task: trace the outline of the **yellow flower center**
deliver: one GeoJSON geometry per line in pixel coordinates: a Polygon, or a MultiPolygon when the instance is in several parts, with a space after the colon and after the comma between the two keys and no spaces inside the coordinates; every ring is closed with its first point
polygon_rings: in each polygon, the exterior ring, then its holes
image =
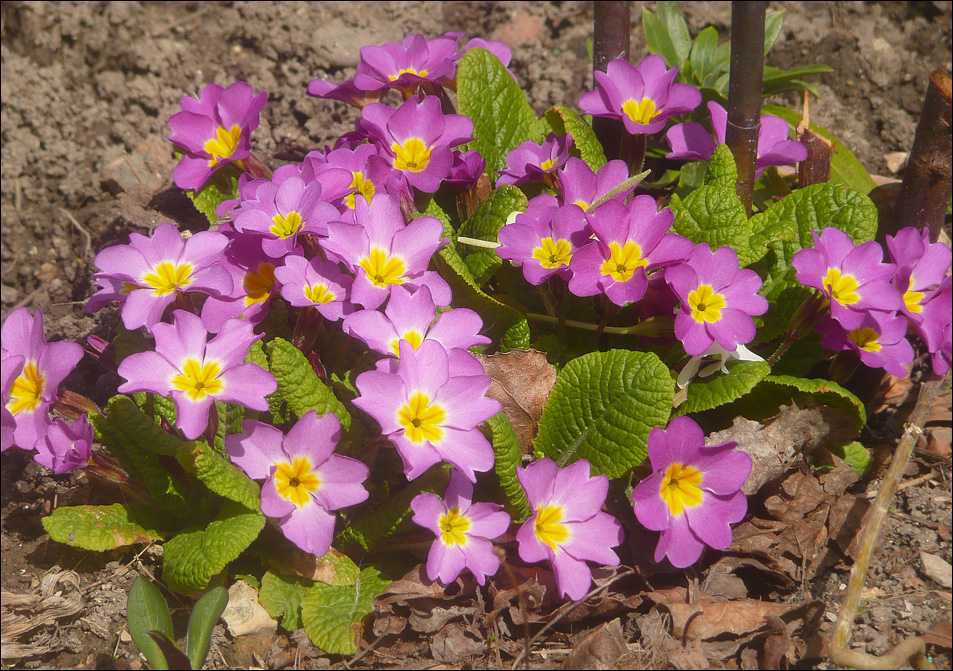
{"type": "Polygon", "coordinates": [[[423,340],[423,335],[415,329],[410,329],[402,334],[399,339],[392,340],[389,344],[391,349],[398,358],[399,356],[399,346],[400,340],[406,340],[415,350],[419,348],[423,340]]]}
{"type": "Polygon", "coordinates": [[[310,497],[310,493],[316,491],[321,485],[320,479],[312,470],[312,466],[308,457],[300,456],[294,459],[293,463],[280,463],[276,465],[275,482],[277,493],[282,497],[299,507],[305,505],[310,497]]]}
{"type": "Polygon", "coordinates": [[[10,394],[10,400],[7,405],[8,410],[14,415],[24,411],[32,414],[41,402],[46,382],[45,378],[40,372],[35,361],[29,360],[25,364],[20,376],[13,383],[10,394]]]}
{"type": "Polygon", "coordinates": [[[323,284],[308,285],[304,287],[304,295],[309,301],[315,304],[324,304],[332,302],[336,298],[336,294],[323,284]]]}
{"type": "Polygon", "coordinates": [[[385,289],[388,285],[405,283],[403,276],[406,271],[406,265],[400,257],[388,255],[386,251],[378,247],[373,247],[368,257],[363,258],[359,262],[360,267],[364,269],[370,282],[376,287],[385,289]]]}
{"type": "Polygon", "coordinates": [[[453,545],[465,546],[468,540],[466,534],[471,525],[469,518],[460,514],[459,508],[452,507],[448,512],[440,516],[438,520],[438,525],[441,530],[441,540],[447,546],[455,546],[453,545]]]}
{"type": "Polygon", "coordinates": [[[590,204],[586,202],[581,200],[576,200],[578,201],[574,201],[574,204],[581,208],[584,212],[588,211],[589,205],[590,204]]]}
{"type": "Polygon", "coordinates": [[[204,146],[205,153],[211,154],[212,158],[208,163],[209,167],[214,167],[218,165],[220,160],[229,158],[235,151],[241,137],[241,128],[236,124],[227,130],[223,126],[217,129],[215,138],[207,141],[204,146]]]}
{"type": "Polygon", "coordinates": [[[923,308],[919,302],[923,300],[925,293],[914,291],[912,287],[914,283],[914,277],[910,275],[908,290],[903,294],[903,300],[908,311],[912,313],[918,314],[922,312],[923,308]]]}
{"type": "Polygon", "coordinates": [[[703,493],[699,486],[703,476],[702,472],[695,468],[678,463],[672,463],[666,470],[660,490],[660,495],[672,514],[676,516],[681,515],[686,507],[693,507],[699,505],[703,498],[703,493]]]}
{"type": "Polygon", "coordinates": [[[345,198],[346,205],[351,209],[355,208],[356,195],[362,195],[369,204],[376,192],[375,184],[370,179],[365,179],[362,173],[358,172],[352,172],[353,178],[350,187],[357,190],[353,193],[349,194],[345,198]]]}
{"type": "Polygon", "coordinates": [[[425,441],[437,442],[441,439],[443,431],[440,427],[446,420],[447,416],[444,408],[437,404],[431,404],[428,396],[419,391],[411,395],[407,403],[397,411],[398,422],[405,430],[405,434],[410,441],[416,443],[421,443],[425,441]]]}
{"type": "Polygon", "coordinates": [[[699,323],[712,323],[721,320],[721,310],[725,309],[726,301],[722,295],[714,292],[711,286],[706,284],[701,284],[689,294],[688,301],[692,318],[699,323]]]}
{"type": "Polygon", "coordinates": [[[394,168],[400,171],[408,170],[414,172],[420,172],[426,169],[429,162],[431,152],[431,148],[426,147],[423,141],[415,137],[411,137],[402,145],[396,142],[392,146],[392,150],[395,156],[393,162],[394,168]]]}
{"type": "Polygon", "coordinates": [[[269,228],[270,232],[280,238],[288,238],[296,234],[302,228],[303,222],[299,213],[295,212],[291,212],[286,217],[280,214],[276,214],[273,218],[273,225],[269,228]]]}
{"type": "Polygon", "coordinates": [[[627,282],[639,267],[648,267],[648,261],[642,257],[640,245],[628,240],[622,248],[617,241],[609,244],[610,252],[610,258],[602,263],[601,270],[602,275],[612,277],[619,282],[627,282]]]}
{"type": "Polygon", "coordinates": [[[422,78],[427,76],[429,71],[425,69],[418,71],[413,68],[404,68],[399,71],[397,75],[388,75],[390,81],[396,81],[401,75],[406,74],[411,74],[416,75],[422,78]]]}
{"type": "Polygon", "coordinates": [[[203,400],[207,395],[216,396],[224,390],[226,384],[218,377],[221,373],[221,365],[215,361],[208,361],[203,364],[195,358],[188,358],[182,367],[181,374],[174,376],[170,382],[174,389],[185,392],[189,399],[195,402],[203,400]]]}
{"type": "Polygon", "coordinates": [[[534,526],[534,530],[538,540],[545,544],[555,551],[568,539],[570,535],[568,527],[561,523],[564,516],[562,506],[547,504],[537,506],[536,520],[534,526]]]}
{"type": "Polygon", "coordinates": [[[552,238],[548,237],[541,240],[541,245],[533,250],[532,257],[540,263],[545,268],[550,269],[568,265],[572,257],[571,245],[566,239],[560,239],[554,242],[552,238]]]}
{"type": "Polygon", "coordinates": [[[622,109],[623,113],[634,123],[642,125],[648,125],[659,113],[656,109],[656,105],[654,101],[644,96],[637,104],[634,100],[628,100],[623,104],[622,109]]]}
{"type": "Polygon", "coordinates": [[[848,334],[849,339],[852,341],[861,349],[868,352],[878,352],[882,349],[882,345],[878,341],[878,334],[874,329],[868,328],[859,328],[852,331],[848,334]]]}
{"type": "Polygon", "coordinates": [[[177,265],[174,261],[162,261],[154,268],[154,272],[144,276],[140,279],[144,284],[153,288],[154,296],[165,296],[175,291],[183,289],[191,284],[192,280],[193,266],[187,262],[177,265]]]}
{"type": "Polygon", "coordinates": [[[250,271],[246,273],[243,279],[243,288],[246,294],[245,301],[246,307],[256,303],[264,302],[270,294],[275,282],[275,277],[274,272],[275,268],[273,264],[263,262],[258,265],[256,271],[250,271]]]}
{"type": "Polygon", "coordinates": [[[850,305],[856,303],[860,300],[860,296],[855,291],[860,285],[853,276],[848,274],[842,274],[839,268],[829,268],[822,282],[822,286],[826,288],[831,298],[842,305],[850,305]]]}
{"type": "Polygon", "coordinates": [[[541,170],[546,171],[550,170],[555,166],[554,162],[550,159],[546,159],[540,166],[541,170]]]}

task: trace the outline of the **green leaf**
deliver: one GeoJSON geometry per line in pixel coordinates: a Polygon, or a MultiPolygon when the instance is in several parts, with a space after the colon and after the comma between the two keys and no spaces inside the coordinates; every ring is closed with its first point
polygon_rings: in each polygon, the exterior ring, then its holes
{"type": "Polygon", "coordinates": [[[459,112],[467,116],[473,121],[475,139],[469,144],[469,148],[478,150],[487,162],[485,172],[495,179],[496,171],[506,169],[506,155],[525,141],[541,142],[543,137],[540,126],[524,92],[496,56],[483,49],[475,48],[468,51],[461,60],[457,73],[457,97],[459,112]]]}
{"type": "Polygon", "coordinates": [[[851,392],[832,381],[821,379],[810,379],[784,375],[768,375],[756,390],[756,394],[762,391],[768,392],[781,390],[795,400],[798,392],[811,396],[820,403],[839,409],[853,419],[856,430],[860,431],[866,422],[866,410],[862,401],[851,392]]]}
{"type": "Polygon", "coordinates": [[[216,210],[224,201],[238,197],[238,179],[241,173],[233,166],[229,165],[216,172],[199,192],[188,190],[184,191],[199,212],[205,215],[209,222],[213,225],[217,220],[216,210]]]}
{"type": "Polygon", "coordinates": [[[302,352],[289,342],[280,338],[276,338],[265,346],[270,362],[270,370],[278,384],[277,392],[299,418],[314,409],[319,416],[331,412],[337,416],[344,430],[350,427],[351,417],[343,404],[319,378],[302,352]]]}
{"type": "Polygon", "coordinates": [[[314,644],[329,654],[342,655],[353,655],[357,650],[355,625],[360,624],[364,618],[372,612],[374,599],[390,585],[390,581],[382,578],[375,568],[365,568],[359,575],[356,581],[349,585],[331,585],[316,583],[308,590],[301,603],[301,618],[306,631],[314,644]]]}
{"type": "Polygon", "coordinates": [[[664,0],[660,0],[657,4],[658,19],[669,35],[677,60],[676,64],[681,65],[688,58],[692,45],[691,37],[686,23],[678,7],[678,2],[664,0]]]}
{"type": "Polygon", "coordinates": [[[770,10],[766,12],[765,23],[765,28],[764,51],[765,57],[769,53],[779,36],[783,26],[784,18],[784,11],[770,10]]]}
{"type": "Polygon", "coordinates": [[[787,70],[782,70],[767,66],[764,68],[762,96],[767,97],[785,91],[791,90],[800,91],[806,89],[817,95],[813,87],[802,81],[803,77],[825,74],[833,71],[832,67],[822,64],[814,64],[805,66],[797,67],[787,70]]]}
{"type": "Polygon", "coordinates": [[[260,510],[260,487],[225,456],[210,447],[203,440],[190,443],[186,443],[181,446],[176,458],[185,470],[200,480],[211,492],[237,503],[250,510],[260,510]]]}
{"type": "Polygon", "coordinates": [[[530,513],[529,504],[524,490],[517,478],[516,467],[521,465],[522,456],[518,439],[510,421],[501,411],[485,422],[490,434],[489,438],[494,450],[495,458],[494,469],[502,489],[507,498],[507,507],[514,516],[514,522],[528,517],[530,513]]]}
{"type": "Polygon", "coordinates": [[[156,631],[148,631],[148,635],[160,649],[168,664],[171,668],[180,669],[191,669],[191,663],[188,657],[178,646],[172,637],[162,632],[156,631]]]}
{"type": "Polygon", "coordinates": [[[127,601],[127,618],[130,634],[146,658],[152,669],[169,669],[166,657],[159,646],[149,635],[149,631],[156,631],[171,637],[173,633],[171,615],[166,601],[157,588],[146,577],[138,576],[130,590],[127,601]]]}
{"type": "Polygon", "coordinates": [[[286,576],[273,573],[269,571],[262,578],[259,594],[260,602],[272,618],[281,618],[281,625],[285,630],[292,632],[302,627],[301,618],[301,602],[307,591],[312,586],[313,581],[295,576],[286,576]]]}
{"type": "Polygon", "coordinates": [[[708,163],[708,168],[704,180],[705,185],[718,186],[734,190],[738,179],[738,173],[735,161],[732,153],[729,147],[725,143],[717,146],[711,158],[708,163]]]}
{"type": "Polygon", "coordinates": [[[205,589],[213,577],[226,568],[229,563],[235,559],[257,538],[265,523],[265,518],[259,511],[252,511],[234,502],[226,502],[214,521],[203,527],[181,532],[164,544],[163,563],[163,579],[170,588],[185,595],[205,589]]]}
{"type": "Polygon", "coordinates": [[[201,669],[209,649],[212,631],[229,601],[229,593],[223,586],[217,586],[209,591],[198,600],[193,608],[189,621],[186,642],[186,652],[193,669],[201,669]]]}
{"type": "Polygon", "coordinates": [[[137,521],[134,513],[125,504],[117,503],[107,506],[85,505],[61,507],[56,509],[48,516],[41,520],[43,527],[53,540],[75,547],[91,551],[104,552],[136,544],[151,543],[163,537],[158,531],[145,527],[137,521]]]}
{"type": "Polygon", "coordinates": [[[714,73],[715,67],[717,62],[716,55],[719,37],[718,31],[713,26],[708,26],[699,33],[694,42],[690,59],[692,64],[694,77],[698,84],[704,85],[712,83],[707,81],[714,73]]]}
{"type": "Polygon", "coordinates": [[[573,155],[577,153],[582,160],[586,162],[591,169],[596,172],[607,163],[603,149],[591,126],[571,108],[560,106],[552,106],[545,114],[545,119],[557,135],[570,134],[574,140],[573,155]]]}
{"type": "Polygon", "coordinates": [[[214,440],[214,448],[221,454],[226,454],[225,439],[227,435],[242,433],[242,423],[245,417],[245,408],[235,403],[228,403],[216,401],[215,405],[218,418],[218,422],[216,434],[214,440]]]}
{"type": "Polygon", "coordinates": [[[842,459],[856,472],[862,476],[868,472],[873,463],[873,461],[868,451],[860,442],[853,441],[844,445],[836,446],[829,448],[832,453],[842,459]]]}
{"type": "Polygon", "coordinates": [[[606,352],[592,352],[570,361],[559,374],[539,423],[539,432],[534,442],[535,449],[563,465],[582,458],[591,462],[593,474],[605,474],[610,478],[617,478],[644,461],[647,454],[647,437],[652,428],[665,426],[671,414],[674,386],[669,370],[655,354],[622,350],[611,350],[606,352]]]}
{"type": "Polygon", "coordinates": [[[687,387],[687,398],[673,413],[679,415],[708,410],[731,402],[747,394],[763,379],[770,373],[771,368],[766,362],[752,361],[738,361],[729,365],[729,374],[717,373],[707,378],[695,378],[687,387]]]}
{"type": "Polygon", "coordinates": [[[673,226],[676,232],[688,238],[697,244],[708,243],[713,250],[726,246],[732,247],[737,253],[740,265],[744,267],[756,261],[760,258],[755,250],[751,249],[751,240],[754,234],[754,229],[748,218],[744,205],[737,196],[734,186],[729,187],[721,185],[705,185],[695,190],[683,201],[673,193],[669,206],[676,213],[673,226]]]}
{"type": "MultiPolygon", "coordinates": [[[[867,171],[851,151],[829,131],[811,122],[810,130],[833,143],[830,183],[845,185],[868,194],[875,186],[867,171]]],[[[766,105],[761,108],[763,113],[777,116],[786,120],[792,128],[796,128],[803,118],[800,114],[779,106],[766,105]]]]}
{"type": "MultiPolygon", "coordinates": [[[[487,199],[482,202],[476,211],[461,227],[459,235],[488,241],[496,242],[498,232],[505,224],[508,216],[515,211],[525,211],[527,204],[527,198],[520,189],[511,185],[505,185],[494,190],[487,199]]],[[[460,243],[457,248],[476,283],[482,287],[502,264],[502,260],[495,250],[470,246],[460,243]]]]}

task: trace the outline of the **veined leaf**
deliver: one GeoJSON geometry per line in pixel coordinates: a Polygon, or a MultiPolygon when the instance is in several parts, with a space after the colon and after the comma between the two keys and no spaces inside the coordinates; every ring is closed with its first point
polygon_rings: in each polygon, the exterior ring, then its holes
{"type": "Polygon", "coordinates": [[[495,458],[494,470],[500,483],[501,488],[507,497],[508,507],[514,515],[514,521],[527,518],[530,513],[529,504],[524,490],[517,479],[516,467],[521,465],[522,454],[517,436],[509,419],[502,412],[495,415],[485,422],[490,434],[489,438],[494,450],[495,458]]]}
{"type": "Polygon", "coordinates": [[[717,373],[707,378],[696,378],[687,387],[687,398],[673,413],[679,415],[708,410],[731,402],[745,395],[770,373],[770,367],[766,362],[752,361],[738,361],[729,365],[729,374],[717,373]]]}
{"type": "Polygon", "coordinates": [[[199,479],[211,492],[240,504],[250,510],[256,511],[260,509],[260,487],[240,469],[231,463],[229,459],[210,447],[202,440],[181,445],[177,458],[185,470],[199,479]]]}
{"type": "Polygon", "coordinates": [[[262,605],[274,619],[281,618],[281,625],[286,631],[293,632],[303,626],[301,622],[301,602],[309,588],[313,585],[313,581],[304,578],[292,576],[284,576],[268,571],[262,577],[259,598],[262,605]]]}
{"type": "Polygon", "coordinates": [[[545,120],[557,135],[570,134],[574,140],[574,146],[573,153],[578,152],[580,158],[585,161],[592,170],[596,172],[607,163],[603,149],[590,124],[570,108],[562,106],[553,106],[545,113],[545,120]]]}
{"type": "Polygon", "coordinates": [[[301,619],[307,633],[314,644],[329,654],[346,655],[354,654],[357,650],[355,626],[373,611],[373,600],[390,585],[390,581],[382,578],[375,568],[365,568],[351,585],[329,585],[319,582],[310,587],[301,602],[301,619]]]}
{"type": "MultiPolygon", "coordinates": [[[[508,216],[515,211],[525,211],[527,204],[527,198],[520,189],[511,185],[505,185],[494,190],[490,195],[461,227],[459,235],[487,241],[496,242],[498,232],[505,224],[508,216]]],[[[476,284],[483,286],[502,264],[502,260],[495,250],[469,246],[458,243],[457,250],[461,255],[476,284]]]]}
{"type": "Polygon", "coordinates": [[[738,173],[736,164],[732,153],[729,147],[725,143],[717,146],[711,158],[708,162],[708,166],[704,181],[704,185],[709,185],[735,189],[738,178],[738,173]]]}
{"type": "Polygon", "coordinates": [[[158,531],[145,527],[137,521],[134,513],[125,504],[118,503],[106,506],[84,505],[57,508],[48,516],[41,520],[43,527],[53,540],[86,550],[104,552],[131,545],[149,543],[159,540],[163,537],[158,531]]]}
{"type": "Polygon", "coordinates": [[[319,378],[302,352],[289,342],[280,338],[276,338],[264,346],[270,362],[270,370],[278,384],[277,392],[299,418],[314,409],[319,416],[331,412],[337,416],[344,431],[350,427],[351,417],[344,405],[319,378]]]}

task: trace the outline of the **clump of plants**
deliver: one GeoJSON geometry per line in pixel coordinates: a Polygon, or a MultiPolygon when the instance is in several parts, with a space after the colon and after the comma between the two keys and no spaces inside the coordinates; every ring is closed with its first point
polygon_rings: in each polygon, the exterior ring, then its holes
{"type": "MultiPolygon", "coordinates": [[[[353,626],[371,613],[375,597],[418,560],[429,579],[448,586],[467,574],[482,586],[502,575],[500,565],[542,565],[559,599],[583,600],[593,588],[593,569],[632,561],[624,539],[633,528],[658,533],[654,561],[683,570],[732,545],[731,525],[745,518],[752,458],[733,442],[706,445],[706,435],[734,416],[767,417],[794,399],[837,405],[862,427],[865,406],[842,385],[860,365],[905,377],[912,365],[943,375],[951,362],[950,249],[911,228],[876,243],[877,208],[865,194],[868,176],[843,147],[834,157],[833,181],[801,185],[781,169],[810,159],[807,146],[792,137],[797,115],[782,110],[760,116],[748,202],[738,192],[739,164],[730,147],[729,49],[709,27],[692,40],[670,4],[643,21],[652,54],[636,64],[614,59],[576,105],[552,107],[538,118],[511,72],[505,45],[451,34],[364,47],[354,78],[341,82],[312,81],[307,94],[353,107],[356,129],[295,163],[278,166],[254,153],[253,136],[268,95],[245,82],[207,86],[167,122],[178,159],[173,178],[209,220],[209,229],[185,236],[172,222],[99,252],[88,311],[118,305],[116,338],[77,343],[45,341],[42,311],[14,310],[3,324],[3,448],[27,449],[56,474],[82,467],[119,485],[115,504],[60,507],[42,521],[53,540],[95,552],[154,542],[163,545],[161,581],[176,593],[195,595],[240,574],[259,585],[262,603],[288,630],[304,627],[315,644],[331,654],[355,653],[353,626]],[[104,409],[59,385],[84,355],[93,357],[123,380],[104,409]],[[511,398],[528,384],[526,362],[552,370],[555,381],[529,428],[511,398]],[[321,581],[293,574],[289,556],[309,556],[323,568],[321,581]],[[622,129],[620,146],[603,146],[592,119],[610,119],[622,129]]],[[[764,69],[764,94],[807,87],[799,78],[823,71],[817,66],[788,72],[764,69]]],[[[851,440],[833,448],[860,472],[870,464],[863,446],[851,440]]],[[[781,14],[769,15],[763,49],[768,50],[781,29],[781,14]]],[[[174,654],[167,626],[154,638],[167,657],[174,654]]]]}

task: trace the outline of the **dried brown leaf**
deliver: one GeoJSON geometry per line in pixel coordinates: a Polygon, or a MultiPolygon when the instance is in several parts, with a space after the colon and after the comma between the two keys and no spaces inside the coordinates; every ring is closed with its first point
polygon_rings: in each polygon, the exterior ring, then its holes
{"type": "Polygon", "coordinates": [[[921,638],[923,638],[926,643],[949,649],[953,647],[953,624],[949,621],[940,621],[935,624],[927,631],[921,634],[921,638]]]}
{"type": "Polygon", "coordinates": [[[435,661],[447,664],[452,664],[471,656],[481,654],[485,645],[472,634],[466,631],[462,625],[455,623],[446,626],[434,636],[431,646],[431,651],[435,661]]]}
{"type": "Polygon", "coordinates": [[[411,607],[411,614],[408,618],[408,622],[413,630],[420,633],[429,634],[439,631],[450,621],[467,616],[472,616],[476,611],[476,607],[451,606],[446,608],[426,602],[419,604],[425,608],[417,608],[411,607]]]}
{"type": "Polygon", "coordinates": [[[601,625],[575,645],[573,649],[560,665],[560,669],[614,669],[620,657],[627,651],[626,640],[623,634],[620,618],[616,618],[610,622],[601,625]]]}
{"type": "Polygon", "coordinates": [[[556,370],[546,359],[545,353],[532,350],[515,350],[510,352],[478,356],[486,372],[494,380],[486,394],[502,403],[504,413],[511,422],[524,453],[530,454],[532,441],[535,436],[538,422],[557,376],[556,370]]]}

